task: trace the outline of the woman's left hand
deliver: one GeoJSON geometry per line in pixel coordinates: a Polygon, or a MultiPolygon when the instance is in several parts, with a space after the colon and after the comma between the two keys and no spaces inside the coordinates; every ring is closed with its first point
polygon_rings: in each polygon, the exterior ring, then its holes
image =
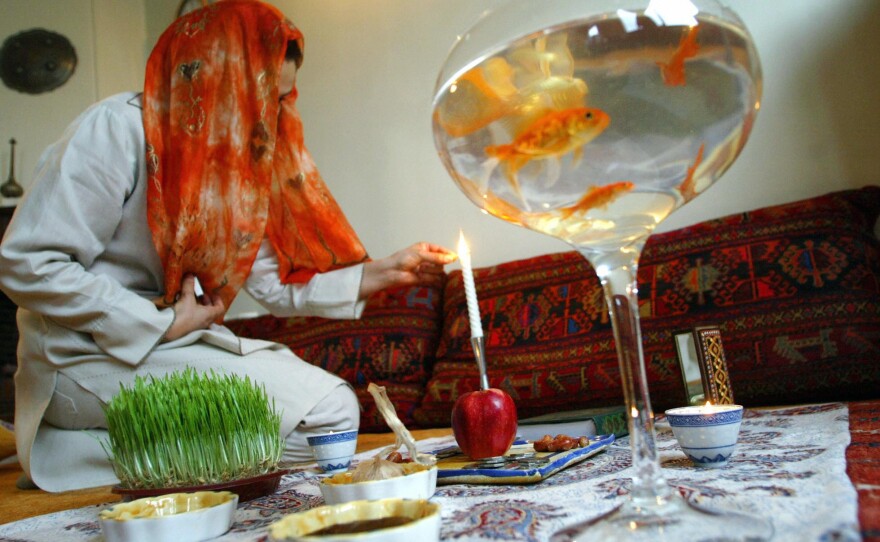
{"type": "Polygon", "coordinates": [[[441,246],[424,242],[420,242],[379,260],[370,261],[364,264],[364,271],[360,289],[360,298],[365,298],[372,294],[387,288],[411,285],[442,285],[443,266],[456,260],[457,254],[441,246]]]}

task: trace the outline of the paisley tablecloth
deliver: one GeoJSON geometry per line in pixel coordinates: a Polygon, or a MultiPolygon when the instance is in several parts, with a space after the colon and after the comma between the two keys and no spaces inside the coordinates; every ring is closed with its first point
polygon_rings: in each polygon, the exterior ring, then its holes
{"type": "MultiPolygon", "coordinates": [[[[846,473],[846,448],[850,441],[847,406],[837,403],[778,409],[746,410],[737,449],[729,465],[720,469],[700,469],[693,466],[678,447],[666,421],[659,415],[657,425],[657,445],[666,480],[685,494],[698,493],[703,504],[751,512],[767,518],[773,523],[777,541],[839,541],[860,540],[856,491],[846,473]]],[[[592,517],[613,507],[627,496],[630,486],[628,438],[616,441],[608,450],[556,474],[538,484],[519,486],[448,485],[439,487],[433,499],[442,505],[442,540],[510,540],[543,541],[563,526],[592,517]]],[[[232,529],[217,541],[264,541],[268,525],[285,515],[324,504],[318,486],[319,476],[314,469],[301,469],[284,477],[276,494],[239,505],[232,529]]],[[[94,506],[36,517],[0,526],[0,542],[23,541],[102,540],[97,514],[104,506],[94,506]]],[[[450,437],[419,442],[423,452],[447,447],[454,442],[450,437]]],[[[368,451],[356,458],[362,459],[372,456],[368,451]]]]}

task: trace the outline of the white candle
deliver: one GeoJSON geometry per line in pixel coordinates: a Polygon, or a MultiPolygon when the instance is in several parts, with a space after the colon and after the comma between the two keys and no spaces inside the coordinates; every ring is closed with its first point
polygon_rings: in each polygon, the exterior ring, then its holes
{"type": "Polygon", "coordinates": [[[469,248],[463,236],[463,232],[460,231],[460,237],[458,247],[458,254],[462,269],[462,273],[467,304],[468,312],[468,316],[472,338],[483,337],[482,327],[471,263],[469,248]]]}

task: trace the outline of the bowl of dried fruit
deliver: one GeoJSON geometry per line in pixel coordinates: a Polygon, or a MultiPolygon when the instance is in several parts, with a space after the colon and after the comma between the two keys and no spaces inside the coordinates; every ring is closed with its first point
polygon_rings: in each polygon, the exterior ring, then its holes
{"type": "Polygon", "coordinates": [[[396,436],[395,443],[381,450],[372,457],[358,463],[355,468],[323,479],[319,485],[326,504],[336,504],[359,500],[374,500],[388,498],[419,499],[429,499],[435,493],[437,482],[436,458],[432,455],[418,452],[414,439],[399,419],[383,387],[370,383],[367,390],[374,398],[380,412],[396,436]],[[404,457],[397,449],[404,445],[409,457],[404,457]]]}
{"type": "Polygon", "coordinates": [[[320,489],[326,504],[336,504],[358,500],[373,500],[393,497],[409,499],[429,499],[436,490],[438,471],[436,465],[419,463],[414,461],[394,461],[400,454],[393,452],[398,455],[389,459],[375,458],[360,462],[355,469],[322,479],[320,489]]]}

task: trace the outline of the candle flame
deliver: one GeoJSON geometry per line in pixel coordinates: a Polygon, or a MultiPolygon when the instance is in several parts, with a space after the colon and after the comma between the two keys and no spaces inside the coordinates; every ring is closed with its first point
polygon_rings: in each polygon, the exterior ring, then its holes
{"type": "Polygon", "coordinates": [[[460,235],[457,249],[459,258],[463,266],[470,263],[470,256],[469,247],[464,237],[462,229],[460,231],[460,235]]]}

